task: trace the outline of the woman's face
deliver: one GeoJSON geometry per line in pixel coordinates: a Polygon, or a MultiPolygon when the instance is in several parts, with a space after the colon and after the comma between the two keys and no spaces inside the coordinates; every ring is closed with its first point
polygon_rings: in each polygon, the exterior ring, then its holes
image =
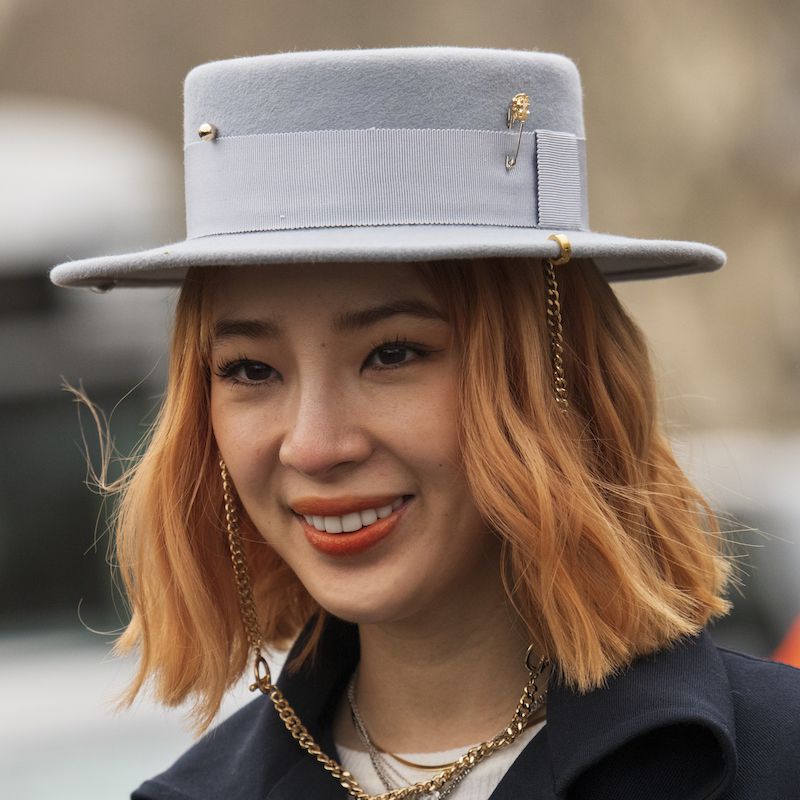
{"type": "Polygon", "coordinates": [[[211,396],[212,421],[216,440],[249,520],[324,608],[343,619],[363,623],[405,620],[446,602],[457,605],[488,580],[499,580],[499,545],[475,509],[460,463],[458,441],[458,357],[450,326],[412,264],[365,264],[278,265],[227,271],[214,294],[211,396]]]}

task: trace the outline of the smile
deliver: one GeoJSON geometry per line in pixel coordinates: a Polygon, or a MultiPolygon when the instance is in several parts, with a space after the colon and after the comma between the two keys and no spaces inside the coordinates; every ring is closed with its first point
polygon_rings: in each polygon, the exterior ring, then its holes
{"type": "Polygon", "coordinates": [[[367,550],[389,535],[396,527],[414,496],[394,496],[364,498],[340,498],[336,500],[327,500],[311,498],[293,503],[291,507],[309,543],[316,549],[328,555],[342,556],[351,555],[367,550]]]}
{"type": "Polygon", "coordinates": [[[345,514],[340,516],[303,515],[306,522],[315,527],[318,531],[330,533],[349,533],[357,531],[387,517],[402,505],[403,498],[399,497],[390,504],[374,508],[370,508],[345,514]]]}

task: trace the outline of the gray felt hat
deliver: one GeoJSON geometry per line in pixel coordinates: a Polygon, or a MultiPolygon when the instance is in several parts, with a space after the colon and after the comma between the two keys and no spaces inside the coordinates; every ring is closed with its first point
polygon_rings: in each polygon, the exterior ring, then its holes
{"type": "Polygon", "coordinates": [[[136,253],[76,260],[55,267],[50,276],[57,285],[104,287],[179,283],[189,266],[331,261],[402,261],[499,256],[555,258],[562,252],[550,234],[567,235],[575,258],[592,258],[609,280],[651,278],[714,270],[724,264],[724,252],[702,243],[629,238],[590,231],[588,220],[585,145],[580,78],[574,63],[564,56],[524,51],[438,47],[287,53],[214,62],[192,69],[185,83],[185,165],[187,238],[180,242],[136,253]]]}

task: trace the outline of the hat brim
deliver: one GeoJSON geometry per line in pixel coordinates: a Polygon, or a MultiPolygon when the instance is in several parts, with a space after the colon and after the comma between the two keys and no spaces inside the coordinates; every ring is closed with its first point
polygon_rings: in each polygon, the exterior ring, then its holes
{"type": "Polygon", "coordinates": [[[725,263],[725,252],[710,245],[694,242],[640,239],[586,231],[555,231],[527,228],[463,225],[402,225],[390,226],[299,229],[206,236],[134,253],[76,260],[58,265],[51,272],[51,281],[60,286],[109,288],[113,286],[150,286],[180,283],[188,268],[207,266],[244,266],[271,263],[313,262],[411,261],[499,257],[557,258],[560,251],[558,244],[547,238],[554,232],[566,234],[571,242],[573,258],[592,258],[609,281],[647,279],[713,271],[725,263]]]}

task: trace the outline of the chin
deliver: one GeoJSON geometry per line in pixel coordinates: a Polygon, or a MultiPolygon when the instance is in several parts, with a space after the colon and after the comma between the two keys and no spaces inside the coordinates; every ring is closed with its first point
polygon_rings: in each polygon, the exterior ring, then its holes
{"type": "Polygon", "coordinates": [[[419,593],[406,593],[402,596],[386,597],[379,597],[372,593],[362,600],[353,596],[332,598],[325,593],[317,594],[312,593],[316,600],[327,612],[344,621],[360,625],[370,625],[394,622],[407,618],[420,610],[419,593]]]}

